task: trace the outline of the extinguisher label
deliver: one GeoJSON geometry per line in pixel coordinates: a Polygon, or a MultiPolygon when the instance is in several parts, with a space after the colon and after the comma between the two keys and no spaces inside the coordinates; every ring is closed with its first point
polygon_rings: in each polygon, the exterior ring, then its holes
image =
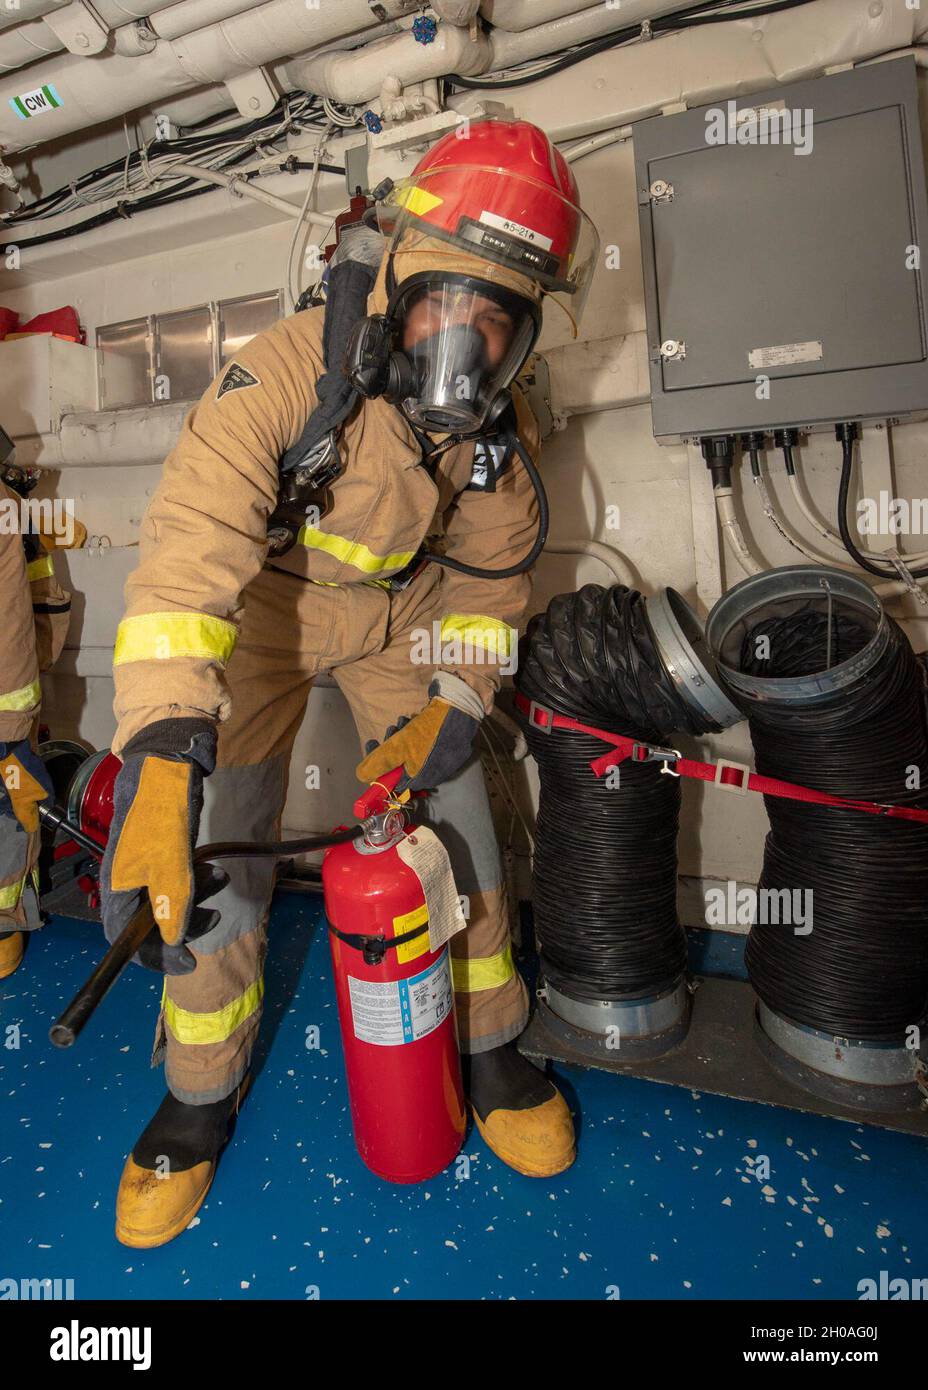
{"type": "Polygon", "coordinates": [[[441,1025],[453,1010],[453,995],[448,951],[444,950],[436,962],[420,973],[405,980],[379,983],[348,976],[349,995],[354,1032],[357,1039],[379,1046],[394,1046],[414,1042],[428,1035],[441,1025]]]}

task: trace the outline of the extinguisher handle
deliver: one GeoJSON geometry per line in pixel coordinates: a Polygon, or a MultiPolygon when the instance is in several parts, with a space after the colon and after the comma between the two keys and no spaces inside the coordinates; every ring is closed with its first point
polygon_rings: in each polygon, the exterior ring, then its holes
{"type": "Polygon", "coordinates": [[[353,811],[358,820],[363,820],[384,810],[392,792],[403,774],[403,766],[398,766],[386,774],[369,788],[355,801],[353,811]]]}

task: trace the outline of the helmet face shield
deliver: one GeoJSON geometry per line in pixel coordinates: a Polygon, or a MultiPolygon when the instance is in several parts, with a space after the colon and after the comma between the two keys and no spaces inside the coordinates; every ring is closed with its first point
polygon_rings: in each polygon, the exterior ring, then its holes
{"type": "Polygon", "coordinates": [[[378,209],[378,217],[390,249],[399,252],[424,234],[446,244],[449,258],[463,254],[490,267],[485,277],[516,287],[519,281],[529,281],[538,297],[567,314],[575,335],[597,260],[599,241],[596,229],[574,199],[535,178],[500,168],[449,165],[433,171],[422,171],[395,186],[378,209]]]}
{"type": "Polygon", "coordinates": [[[394,346],[408,365],[398,403],[409,420],[426,430],[459,434],[475,433],[492,421],[499,402],[534,346],[540,326],[540,312],[537,304],[496,284],[467,275],[425,271],[402,282],[392,296],[388,312],[395,326],[394,346]]]}

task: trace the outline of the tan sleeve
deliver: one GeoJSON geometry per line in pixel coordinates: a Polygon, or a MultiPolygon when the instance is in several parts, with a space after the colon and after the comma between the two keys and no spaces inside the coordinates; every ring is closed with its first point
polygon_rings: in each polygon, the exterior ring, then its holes
{"type": "MultiPolygon", "coordinates": [[[[514,674],[517,652],[517,630],[523,621],[531,590],[530,572],[502,580],[478,579],[445,568],[442,575],[441,602],[442,669],[452,671],[466,681],[479,695],[489,713],[504,674],[514,674]]],[[[469,564],[488,569],[507,568],[529,553],[537,534],[539,509],[532,484],[517,454],[497,481],[495,492],[463,490],[445,513],[445,554],[469,564]]],[[[524,396],[517,387],[513,390],[520,440],[536,464],[540,450],[538,425],[524,396]]]]}
{"type": "Polygon", "coordinates": [[[264,564],[267,548],[267,520],[277,501],[279,457],[296,441],[315,402],[315,383],[321,370],[321,310],[317,325],[288,319],[252,340],[220,374],[188,416],[142,523],[139,565],[127,582],[125,615],[118,629],[114,656],[115,706],[118,727],[112,748],[117,752],[149,722],[170,717],[197,716],[219,721],[228,718],[230,704],[224,669],[236,642],[242,591],[264,564]]]}
{"type": "Polygon", "coordinates": [[[16,742],[28,736],[39,710],[41,695],[32,608],[24,547],[19,522],[19,498],[0,483],[0,608],[4,614],[0,629],[0,741],[7,743],[16,742]]]}
{"type": "Polygon", "coordinates": [[[47,550],[43,539],[40,554],[27,568],[35,631],[35,643],[39,671],[43,673],[51,668],[58,659],[64,646],[70,624],[71,596],[59,583],[55,573],[54,550],[47,550]]]}

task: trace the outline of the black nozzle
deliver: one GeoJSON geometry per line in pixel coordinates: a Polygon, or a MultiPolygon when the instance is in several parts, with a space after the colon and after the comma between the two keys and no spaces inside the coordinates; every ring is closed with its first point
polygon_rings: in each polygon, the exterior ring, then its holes
{"type": "Polygon", "coordinates": [[[700,441],[703,456],[711,473],[714,488],[731,487],[731,476],[734,454],[734,435],[703,437],[700,441]]]}

